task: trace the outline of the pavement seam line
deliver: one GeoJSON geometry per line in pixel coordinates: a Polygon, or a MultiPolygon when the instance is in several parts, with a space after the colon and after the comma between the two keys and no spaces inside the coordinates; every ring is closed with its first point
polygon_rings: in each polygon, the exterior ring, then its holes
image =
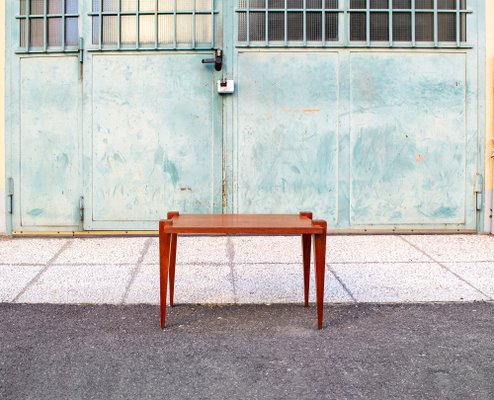
{"type": "MultiPolygon", "coordinates": [[[[449,261],[442,261],[386,261],[385,264],[434,264],[438,262],[446,262],[454,264],[473,264],[492,263],[492,260],[485,260],[471,261],[467,260],[449,261]]],[[[379,261],[337,261],[330,264],[334,265],[375,264],[379,264],[379,261]]],[[[182,265],[193,264],[199,266],[206,266],[211,265],[211,262],[192,262],[194,263],[177,261],[176,266],[182,265]]],[[[17,266],[29,266],[38,265],[40,264],[26,263],[0,263],[0,268],[14,265],[17,266]]],[[[301,263],[295,262],[269,262],[269,264],[276,265],[298,265],[301,263]]],[[[261,264],[258,262],[251,262],[247,261],[245,262],[241,262],[242,265],[254,265],[261,264]]],[[[158,265],[158,262],[143,262],[142,265],[158,265]]],[[[134,266],[136,263],[120,263],[117,265],[126,266],[134,266]]],[[[74,266],[87,266],[87,263],[70,263],[74,266]]],[[[91,263],[91,265],[98,266],[104,266],[108,264],[104,263],[91,263]]],[[[54,262],[51,266],[62,266],[67,264],[61,263],[54,262]]],[[[226,262],[216,262],[215,265],[228,265],[228,261],[226,262]]],[[[313,261],[311,261],[311,265],[313,265],[313,261]]]]}
{"type": "Polygon", "coordinates": [[[143,261],[150,248],[154,238],[148,238],[145,242],[139,258],[136,263],[135,268],[131,271],[130,278],[127,285],[120,304],[125,304],[130,291],[130,289],[135,280],[140,269],[143,263],[143,261]]]}
{"type": "Polygon", "coordinates": [[[14,298],[10,303],[15,303],[33,286],[38,282],[40,278],[54,263],[59,257],[62,253],[72,245],[72,241],[68,238],[62,246],[55,254],[46,264],[24,287],[14,298]]]}
{"type": "Polygon", "coordinates": [[[347,293],[350,297],[353,302],[358,302],[356,298],[355,298],[353,294],[343,281],[329,265],[328,264],[328,269],[329,271],[335,278],[347,293]]]}
{"type": "Polygon", "coordinates": [[[451,270],[445,265],[441,262],[436,260],[431,256],[413,243],[407,240],[400,235],[396,235],[401,239],[408,244],[420,252],[433,261],[439,266],[472,288],[479,293],[486,297],[490,301],[494,300],[492,297],[475,286],[460,275],[451,270]]]}
{"type": "MultiPolygon", "coordinates": [[[[476,261],[462,260],[456,261],[386,261],[385,264],[433,264],[439,262],[447,262],[457,264],[459,263],[464,264],[492,263],[492,260],[480,260],[476,261]]],[[[379,264],[379,261],[336,261],[330,263],[333,265],[343,265],[366,264],[379,264]]],[[[199,262],[177,261],[176,266],[182,265],[193,264],[199,266],[207,266],[211,265],[211,262],[199,262]]],[[[40,264],[26,263],[0,263],[0,267],[5,267],[14,265],[19,266],[29,266],[38,265],[40,264]]],[[[299,262],[286,262],[270,261],[269,264],[276,265],[299,265],[299,262]]],[[[243,265],[257,265],[261,262],[253,262],[248,261],[240,263],[243,265]]],[[[142,265],[158,265],[160,262],[143,262],[142,265]]],[[[128,266],[134,266],[136,263],[120,263],[117,265],[128,266]]],[[[85,266],[89,263],[70,263],[74,266],[85,266]]],[[[224,262],[215,262],[216,265],[228,265],[228,261],[224,262]]],[[[108,265],[105,263],[91,263],[91,265],[98,266],[108,265]]],[[[54,262],[52,266],[62,266],[67,264],[61,263],[54,262]]],[[[313,261],[311,261],[311,265],[314,265],[313,261]]]]}
{"type": "Polygon", "coordinates": [[[235,268],[234,264],[235,252],[234,244],[231,238],[231,236],[227,236],[227,239],[226,248],[228,260],[228,264],[230,268],[230,274],[229,278],[232,285],[233,296],[233,300],[234,304],[237,304],[238,302],[237,290],[236,285],[236,275],[235,268]]]}

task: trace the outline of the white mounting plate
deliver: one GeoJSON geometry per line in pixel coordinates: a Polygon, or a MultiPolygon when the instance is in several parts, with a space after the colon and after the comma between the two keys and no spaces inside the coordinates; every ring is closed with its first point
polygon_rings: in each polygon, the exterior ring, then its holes
{"type": "Polygon", "coordinates": [[[227,79],[225,80],[218,80],[217,83],[217,92],[220,94],[229,94],[234,93],[234,80],[227,79]]]}

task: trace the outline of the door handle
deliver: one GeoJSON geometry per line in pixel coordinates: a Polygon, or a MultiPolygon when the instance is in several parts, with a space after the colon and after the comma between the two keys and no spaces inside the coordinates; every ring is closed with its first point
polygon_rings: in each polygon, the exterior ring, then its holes
{"type": "Polygon", "coordinates": [[[222,69],[223,56],[222,51],[221,49],[215,49],[214,52],[215,58],[203,59],[202,58],[202,63],[205,64],[215,64],[215,70],[217,71],[221,71],[222,69]]]}

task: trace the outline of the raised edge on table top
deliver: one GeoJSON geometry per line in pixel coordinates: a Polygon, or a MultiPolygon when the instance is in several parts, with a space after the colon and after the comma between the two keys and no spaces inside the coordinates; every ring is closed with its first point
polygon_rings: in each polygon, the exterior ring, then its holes
{"type": "Polygon", "coordinates": [[[160,231],[170,233],[243,234],[320,234],[326,232],[326,222],[321,220],[312,220],[312,213],[308,212],[304,212],[297,214],[180,214],[177,212],[169,212],[167,216],[169,219],[160,221],[160,231]]]}

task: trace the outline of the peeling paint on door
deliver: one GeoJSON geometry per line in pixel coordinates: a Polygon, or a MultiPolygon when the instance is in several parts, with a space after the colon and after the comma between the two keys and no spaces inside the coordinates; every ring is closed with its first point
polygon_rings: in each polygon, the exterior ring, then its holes
{"type": "Polygon", "coordinates": [[[129,55],[125,56],[93,55],[92,94],[93,114],[92,147],[92,221],[87,221],[88,226],[108,226],[119,221],[148,221],[153,222],[166,215],[167,210],[177,209],[183,212],[208,213],[213,211],[215,178],[214,168],[221,168],[221,164],[213,159],[215,140],[212,121],[214,110],[212,99],[211,71],[204,69],[201,65],[201,56],[192,54],[176,55],[129,55]],[[194,190],[182,190],[182,188],[194,188],[194,190]]]}
{"type": "Polygon", "coordinates": [[[358,53],[351,57],[351,223],[364,225],[383,224],[416,224],[449,223],[460,224],[465,222],[466,183],[465,72],[465,57],[461,54],[415,54],[358,53]]]}
{"type": "Polygon", "coordinates": [[[15,229],[22,230],[46,226],[70,227],[79,225],[79,199],[82,186],[81,180],[79,139],[80,135],[78,121],[79,101],[77,68],[78,62],[76,57],[36,57],[21,59],[20,136],[20,176],[21,200],[20,205],[21,221],[14,224],[15,229]]]}
{"type": "Polygon", "coordinates": [[[297,212],[301,210],[317,210],[318,215],[323,215],[332,223],[336,222],[338,195],[338,55],[333,53],[313,53],[308,57],[302,53],[247,53],[240,53],[238,63],[239,73],[238,112],[237,175],[238,179],[237,206],[238,212],[254,212],[258,213],[275,212],[297,212]],[[323,75],[326,79],[306,79],[323,75]],[[271,118],[264,118],[267,110],[271,118]],[[299,76],[302,69],[305,77],[299,76]]]}

